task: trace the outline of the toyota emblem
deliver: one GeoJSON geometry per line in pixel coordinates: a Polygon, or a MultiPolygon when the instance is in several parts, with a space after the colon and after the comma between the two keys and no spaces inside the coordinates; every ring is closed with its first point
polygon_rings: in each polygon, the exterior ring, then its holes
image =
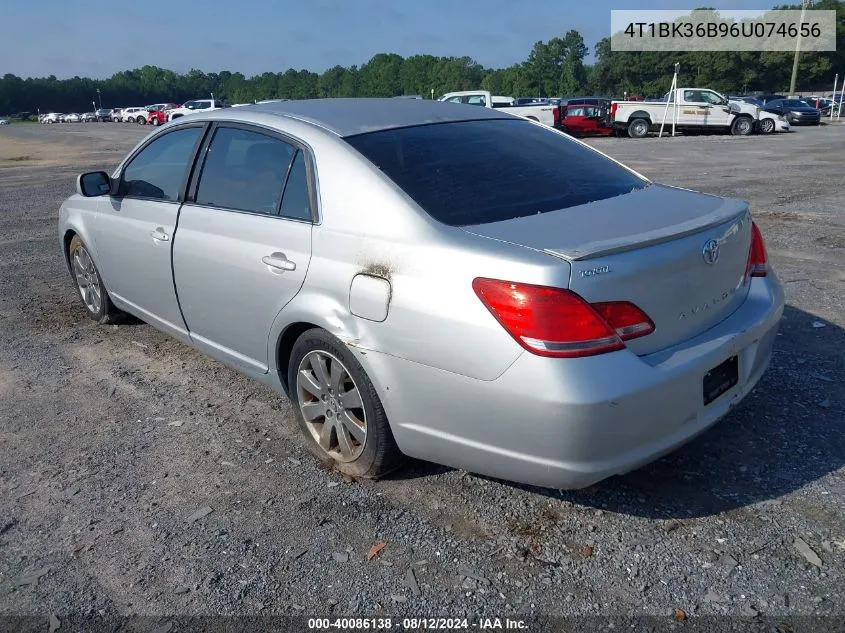
{"type": "Polygon", "coordinates": [[[703,247],[702,253],[704,260],[707,264],[713,265],[718,261],[720,248],[718,240],[712,239],[706,242],[703,247]]]}

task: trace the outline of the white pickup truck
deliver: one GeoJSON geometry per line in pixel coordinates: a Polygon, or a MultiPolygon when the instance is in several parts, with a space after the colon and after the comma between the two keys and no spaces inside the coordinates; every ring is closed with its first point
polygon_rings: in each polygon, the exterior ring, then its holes
{"type": "Polygon", "coordinates": [[[634,138],[644,138],[649,131],[658,129],[665,118],[667,129],[671,130],[673,114],[677,113],[676,128],[686,132],[692,132],[729,130],[733,135],[747,135],[753,133],[760,114],[760,108],[752,104],[730,100],[716,91],[704,88],[681,88],[665,95],[662,101],[653,102],[641,101],[612,101],[610,113],[616,128],[634,138]]]}
{"type": "Polygon", "coordinates": [[[172,121],[183,116],[198,112],[207,112],[218,109],[224,108],[229,106],[218,100],[212,99],[198,99],[190,101],[184,103],[181,107],[172,109],[167,112],[167,121],[172,121]]]}
{"type": "Polygon", "coordinates": [[[556,106],[548,102],[525,105],[516,105],[514,97],[496,96],[487,91],[461,91],[448,93],[440,97],[438,101],[461,103],[491,108],[500,109],[508,113],[527,118],[542,123],[554,128],[556,124],[555,115],[556,106]]]}

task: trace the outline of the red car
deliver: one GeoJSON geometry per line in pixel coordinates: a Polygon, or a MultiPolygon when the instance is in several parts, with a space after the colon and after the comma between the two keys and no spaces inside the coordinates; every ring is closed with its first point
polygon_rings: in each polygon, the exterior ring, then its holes
{"type": "Polygon", "coordinates": [[[606,115],[606,110],[600,107],[591,105],[570,105],[560,107],[559,129],[573,136],[583,136],[594,135],[609,136],[614,133],[613,123],[606,115]]]}
{"type": "Polygon", "coordinates": [[[151,106],[147,114],[147,122],[152,125],[155,126],[161,125],[167,122],[167,111],[176,108],[181,107],[181,104],[169,103],[164,104],[156,104],[155,106],[151,106]]]}

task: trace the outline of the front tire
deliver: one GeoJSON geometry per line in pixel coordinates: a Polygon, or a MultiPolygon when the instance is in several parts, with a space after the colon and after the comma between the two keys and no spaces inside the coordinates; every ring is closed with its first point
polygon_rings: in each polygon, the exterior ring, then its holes
{"type": "Polygon", "coordinates": [[[156,117],[155,117],[151,120],[151,124],[154,126],[159,126],[160,124],[159,119],[156,117]]]}
{"type": "Polygon", "coordinates": [[[293,347],[288,368],[288,387],[295,414],[309,450],[322,460],[330,460],[340,472],[356,477],[378,478],[388,474],[400,466],[404,459],[395,442],[387,417],[374,386],[358,361],[344,344],[324,330],[316,328],[303,332],[293,347]]]}
{"type": "Polygon", "coordinates": [[[147,122],[145,117],[139,116],[136,120],[138,124],[143,125],[145,125],[147,122]]]}
{"type": "Polygon", "coordinates": [[[649,124],[646,119],[638,118],[630,122],[628,126],[628,135],[632,138],[644,138],[648,134],[649,124]]]}
{"type": "Polygon", "coordinates": [[[753,129],[753,122],[751,118],[746,116],[740,116],[734,120],[731,126],[731,132],[733,135],[746,136],[752,133],[753,129]]]}
{"type": "Polygon", "coordinates": [[[762,119],[759,123],[759,130],[761,134],[772,134],[775,130],[775,124],[774,120],[766,118],[767,119],[762,119]]]}
{"type": "Polygon", "coordinates": [[[89,318],[101,324],[111,324],[116,322],[124,315],[112,303],[98,271],[87,248],[79,236],[75,234],[70,243],[68,249],[68,257],[71,273],[89,318]]]}

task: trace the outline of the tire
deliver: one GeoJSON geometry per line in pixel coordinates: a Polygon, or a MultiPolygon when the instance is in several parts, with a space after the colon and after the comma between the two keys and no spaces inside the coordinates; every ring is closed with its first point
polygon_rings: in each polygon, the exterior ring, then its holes
{"type": "Polygon", "coordinates": [[[532,121],[539,122],[538,118],[531,116],[527,116],[526,118],[532,121]]]}
{"type": "Polygon", "coordinates": [[[110,324],[118,322],[125,314],[117,309],[113,304],[87,248],[79,236],[75,234],[70,243],[68,249],[68,258],[71,274],[89,318],[101,324],[110,324]]]}
{"type": "Polygon", "coordinates": [[[735,118],[731,126],[731,134],[735,135],[744,136],[750,135],[753,131],[753,122],[751,118],[747,116],[740,116],[735,118]]]}
{"type": "Polygon", "coordinates": [[[771,119],[767,118],[765,119],[761,119],[759,123],[759,130],[761,134],[772,134],[775,130],[775,122],[771,119]]]}
{"type": "Polygon", "coordinates": [[[646,119],[638,118],[629,122],[628,129],[628,135],[632,138],[643,138],[648,135],[649,123],[646,119]]]}
{"type": "Polygon", "coordinates": [[[137,116],[136,122],[141,125],[146,125],[147,122],[145,117],[139,116],[138,118],[137,116]]]}
{"type": "Polygon", "coordinates": [[[336,470],[354,477],[377,479],[390,473],[403,464],[404,458],[397,446],[385,413],[375,388],[358,361],[344,344],[324,330],[315,327],[303,333],[293,345],[288,370],[288,389],[297,420],[309,450],[321,461],[331,461],[336,470]],[[358,398],[348,395],[357,392],[358,398]]]}
{"type": "Polygon", "coordinates": [[[151,119],[151,124],[154,126],[159,126],[160,124],[158,117],[153,117],[152,121],[151,119]]]}

